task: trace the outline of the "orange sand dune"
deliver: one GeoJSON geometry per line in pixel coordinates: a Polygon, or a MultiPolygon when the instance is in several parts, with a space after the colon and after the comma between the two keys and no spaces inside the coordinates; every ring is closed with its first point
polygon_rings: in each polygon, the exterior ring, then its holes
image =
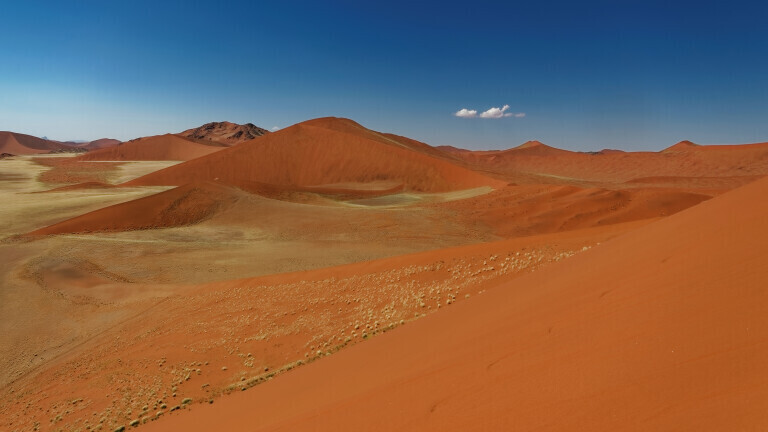
{"type": "Polygon", "coordinates": [[[130,230],[182,226],[197,223],[210,217],[236,200],[237,191],[223,186],[207,183],[189,184],[150,196],[100,209],[30,233],[30,235],[43,235],[73,233],[123,231],[130,230]]]}
{"type": "MultiPolygon", "coordinates": [[[[367,335],[391,329],[404,320],[407,327],[415,317],[436,313],[473,297],[502,280],[510,281],[529,271],[545,271],[546,266],[647,223],[643,222],[442,249],[326,268],[212,283],[186,288],[176,286],[174,294],[164,300],[136,306],[144,313],[47,365],[10,386],[0,401],[0,411],[10,414],[0,417],[0,430],[30,427],[36,422],[66,430],[91,430],[99,423],[108,432],[137,419],[150,421],[157,416],[179,414],[170,411],[188,398],[194,402],[218,401],[221,393],[255,385],[266,375],[297,366],[297,361],[308,362],[367,339],[367,335]]],[[[34,274],[54,286],[65,276],[61,290],[115,300],[122,293],[142,292],[142,285],[98,280],[84,271],[83,263],[56,262],[34,274]]],[[[103,277],[115,279],[120,276],[101,273],[103,277]]]]}
{"type": "Polygon", "coordinates": [[[699,145],[687,140],[683,140],[661,151],[667,153],[678,152],[695,151],[697,147],[701,147],[699,145]]]}
{"type": "Polygon", "coordinates": [[[763,361],[768,355],[768,293],[763,286],[768,277],[768,219],[768,180],[760,180],[690,209],[635,230],[540,272],[529,274],[433,315],[248,390],[178,415],[165,416],[143,428],[147,430],[423,430],[456,431],[481,430],[551,431],[569,430],[708,431],[768,429],[768,372],[763,361]]]}
{"type": "Polygon", "coordinates": [[[405,190],[438,192],[470,188],[489,185],[498,186],[503,183],[443,160],[413,149],[411,145],[369,130],[350,120],[333,118],[322,118],[301,123],[201,158],[161,170],[132,181],[127,185],[179,185],[194,181],[217,181],[235,185],[252,182],[291,186],[315,186],[342,183],[365,183],[385,181],[401,184],[405,190]]]}
{"type": "Polygon", "coordinates": [[[452,210],[469,222],[474,221],[483,223],[497,235],[506,238],[586,228],[667,216],[688,208],[710,198],[708,194],[687,192],[674,189],[652,188],[640,188],[620,190],[542,184],[532,185],[508,186],[483,195],[467,199],[435,204],[434,207],[452,210]]]}
{"type": "Polygon", "coordinates": [[[73,148],[73,147],[57,141],[43,139],[28,135],[5,131],[0,131],[0,153],[6,153],[16,155],[41,154],[48,153],[55,151],[68,150],[73,148]]]}
{"type": "Polygon", "coordinates": [[[99,139],[85,143],[79,144],[78,147],[83,148],[90,150],[94,150],[116,146],[122,143],[121,141],[114,139],[107,138],[99,139]]]}
{"type": "Polygon", "coordinates": [[[207,145],[172,134],[168,134],[141,138],[123,143],[116,146],[108,147],[92,151],[77,158],[83,161],[119,161],[142,160],[174,160],[185,161],[213,153],[226,148],[219,145],[207,145]]]}
{"type": "Polygon", "coordinates": [[[551,156],[560,155],[569,155],[574,153],[572,152],[552,147],[538,141],[528,141],[520,145],[511,149],[500,152],[499,153],[519,155],[551,156]]]}
{"type": "Polygon", "coordinates": [[[190,129],[178,134],[191,139],[212,141],[227,145],[233,145],[250,140],[269,133],[266,129],[261,128],[249,123],[242,125],[224,121],[225,122],[211,122],[196,128],[190,129]]]}
{"type": "MultiPolygon", "coordinates": [[[[712,178],[749,176],[743,184],[751,180],[751,176],[768,175],[768,143],[735,145],[699,146],[689,142],[681,142],[661,152],[633,152],[603,151],[595,153],[572,152],[553,148],[537,142],[530,142],[515,148],[502,151],[463,151],[456,149],[446,151],[462,159],[471,167],[486,172],[493,173],[509,181],[529,183],[567,183],[571,184],[597,182],[613,183],[617,186],[637,178],[660,177],[705,177],[712,178]]],[[[720,189],[728,189],[727,185],[720,189]]]]}

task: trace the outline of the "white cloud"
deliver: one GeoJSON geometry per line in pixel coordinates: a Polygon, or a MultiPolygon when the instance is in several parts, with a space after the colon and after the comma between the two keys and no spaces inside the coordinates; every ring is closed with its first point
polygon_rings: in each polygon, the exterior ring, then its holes
{"type": "Polygon", "coordinates": [[[510,107],[509,105],[505,105],[502,107],[493,107],[479,114],[477,110],[464,108],[454,113],[454,116],[465,118],[477,118],[475,117],[490,119],[496,119],[508,117],[520,118],[524,118],[527,114],[522,112],[516,113],[508,111],[510,107]]]}
{"type": "Polygon", "coordinates": [[[469,110],[465,108],[462,108],[462,109],[458,111],[454,114],[456,117],[469,118],[473,118],[477,116],[477,111],[475,110],[469,110]]]}
{"type": "Polygon", "coordinates": [[[505,105],[501,108],[493,107],[481,113],[480,116],[482,118],[497,118],[508,117],[512,115],[512,113],[504,113],[509,109],[509,105],[505,105]]]}
{"type": "Polygon", "coordinates": [[[273,132],[278,130],[281,129],[277,126],[273,126],[271,129],[272,132],[273,130],[273,132]]]}

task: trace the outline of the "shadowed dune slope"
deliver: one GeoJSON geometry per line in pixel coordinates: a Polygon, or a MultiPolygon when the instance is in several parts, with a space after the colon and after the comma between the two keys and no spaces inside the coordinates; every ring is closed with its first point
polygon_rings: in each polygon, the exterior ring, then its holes
{"type": "Polygon", "coordinates": [[[145,426],[146,430],[425,430],[458,431],[487,430],[546,431],[587,430],[687,431],[768,430],[768,371],[763,363],[768,353],[768,292],[763,288],[768,276],[768,200],[768,178],[747,185],[685,211],[637,229],[540,272],[529,274],[440,312],[249,390],[145,426]]]}
{"type": "Polygon", "coordinates": [[[389,182],[390,186],[400,184],[407,190],[438,192],[485,186],[499,186],[503,183],[414,149],[408,144],[367,129],[348,119],[323,118],[301,123],[204,157],[155,172],[127,183],[127,185],[179,185],[194,181],[216,181],[236,185],[252,182],[291,186],[321,186],[345,183],[360,183],[389,182]]]}
{"type": "Polygon", "coordinates": [[[95,232],[109,232],[156,228],[163,228],[188,225],[200,222],[210,217],[236,200],[237,191],[227,187],[208,183],[186,185],[153,195],[124,203],[111,206],[88,213],[30,233],[30,235],[40,235],[95,232]]]}
{"type": "Polygon", "coordinates": [[[746,177],[748,182],[755,176],[768,174],[768,143],[733,145],[719,145],[703,146],[684,141],[660,152],[631,152],[603,151],[595,153],[571,152],[550,147],[538,142],[529,142],[512,149],[501,151],[462,151],[458,149],[446,149],[450,154],[463,160],[472,168],[500,175],[508,180],[530,182],[522,174],[534,175],[535,182],[548,181],[627,182],[637,178],[670,177],[705,177],[709,178],[728,177],[746,177]]]}
{"type": "Polygon", "coordinates": [[[172,160],[185,161],[216,152],[226,147],[202,144],[173,134],[161,135],[141,138],[123,143],[118,145],[95,150],[78,157],[79,160],[88,161],[129,161],[152,160],[172,160]]]}
{"type": "Polygon", "coordinates": [[[5,131],[0,131],[0,153],[6,153],[16,155],[41,154],[57,151],[72,149],[72,147],[57,141],[43,139],[28,135],[5,131]]]}

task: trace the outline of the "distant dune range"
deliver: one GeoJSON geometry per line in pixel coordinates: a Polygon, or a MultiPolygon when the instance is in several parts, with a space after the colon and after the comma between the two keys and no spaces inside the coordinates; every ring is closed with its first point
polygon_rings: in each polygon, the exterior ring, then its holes
{"type": "Polygon", "coordinates": [[[0,153],[5,153],[13,155],[24,155],[43,154],[61,152],[75,152],[102,148],[114,146],[121,142],[114,139],[104,138],[88,142],[63,142],[39,138],[29,135],[12,132],[0,131],[0,153]]]}
{"type": "Polygon", "coordinates": [[[269,133],[269,131],[249,123],[242,125],[229,122],[213,122],[176,134],[171,134],[140,138],[123,143],[116,139],[104,138],[88,142],[76,141],[55,141],[13,132],[0,131],[0,154],[19,155],[45,154],[59,152],[90,152],[80,160],[92,161],[163,160],[187,160],[207,154],[225,147],[241,143],[269,133]],[[110,151],[105,149],[114,148],[110,151]]]}
{"type": "Polygon", "coordinates": [[[11,132],[0,132],[0,153],[7,153],[17,155],[22,155],[48,153],[59,150],[64,150],[71,147],[56,141],[46,140],[28,135],[11,132]]]}
{"type": "Polygon", "coordinates": [[[121,141],[114,139],[105,138],[83,143],[79,143],[75,145],[75,147],[82,148],[89,150],[95,150],[104,148],[113,147],[120,144],[121,141]]]}
{"type": "Polygon", "coordinates": [[[701,186],[693,179],[700,178],[709,179],[705,187],[717,186],[711,179],[716,178],[725,179],[724,190],[734,186],[734,182],[741,178],[741,185],[768,173],[768,143],[700,146],[687,141],[676,144],[660,152],[626,152],[611,150],[594,153],[573,152],[554,148],[536,141],[531,141],[515,148],[497,151],[471,151],[447,147],[438,147],[452,156],[461,159],[468,167],[517,183],[602,183],[617,184],[642,181],[648,184],[666,184],[677,179],[677,186],[686,185],[692,187],[701,186]]]}
{"type": "Polygon", "coordinates": [[[166,161],[186,161],[213,153],[223,149],[261,136],[270,132],[249,123],[243,125],[227,122],[213,122],[176,134],[169,134],[145,137],[136,139],[122,143],[118,146],[100,149],[94,147],[95,150],[79,157],[78,160],[87,161],[166,161]]]}
{"type": "MultiPolygon", "coordinates": [[[[198,223],[229,207],[210,204],[226,201],[236,188],[269,198],[321,203],[327,196],[339,201],[390,195],[392,203],[398,202],[397,194],[420,193],[442,193],[484,187],[494,191],[448,202],[413,201],[419,205],[451,211],[468,225],[475,224],[501,238],[565,231],[668,216],[768,173],[768,144],[721,146],[698,146],[685,141],[660,152],[629,153],[617,151],[589,154],[560,150],[532,141],[510,150],[481,152],[449,148],[436,148],[408,138],[372,131],[348,119],[322,118],[305,122],[230,147],[209,141],[194,140],[171,134],[142,138],[80,156],[76,160],[187,160],[128,182],[122,186],[178,186],[178,190],[96,211],[31,233],[35,235],[164,228],[198,223]],[[154,213],[160,208],[173,208],[176,215],[151,218],[132,216],[154,213]],[[190,190],[203,191],[207,199],[178,201],[190,190]],[[180,215],[185,210],[195,216],[180,215]]],[[[243,204],[235,206],[244,215],[254,210],[243,204]]],[[[94,181],[63,190],[96,187],[94,181]]],[[[221,123],[212,123],[197,129],[216,130],[221,123]]]]}
{"type": "Polygon", "coordinates": [[[214,181],[247,188],[251,182],[285,186],[327,186],[347,184],[350,189],[373,182],[388,182],[392,186],[402,185],[404,190],[423,192],[443,192],[485,186],[503,186],[503,182],[446,161],[424,151],[424,145],[415,146],[411,140],[402,140],[369,130],[350,120],[333,118],[322,118],[301,123],[195,160],[156,172],[127,183],[128,186],[154,185],[180,185],[197,181],[214,181]]]}

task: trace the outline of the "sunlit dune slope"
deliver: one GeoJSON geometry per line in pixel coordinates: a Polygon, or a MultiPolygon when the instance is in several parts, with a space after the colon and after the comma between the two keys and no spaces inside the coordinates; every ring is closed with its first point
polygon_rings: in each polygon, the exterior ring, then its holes
{"type": "Polygon", "coordinates": [[[275,185],[294,186],[317,186],[356,183],[388,182],[391,187],[401,185],[405,190],[439,192],[485,186],[498,186],[504,183],[427,154],[410,141],[404,142],[369,130],[350,120],[334,118],[322,118],[301,123],[198,159],[153,173],[132,181],[127,185],[179,185],[195,181],[214,181],[236,185],[255,182],[275,185]]]}
{"type": "Polygon", "coordinates": [[[677,214],[637,229],[540,272],[529,274],[419,321],[410,324],[244,392],[141,427],[147,430],[426,430],[455,431],[490,430],[541,431],[590,430],[685,431],[768,430],[768,373],[763,362],[768,354],[768,292],[763,288],[768,276],[768,200],[768,180],[760,180],[677,214]]]}

